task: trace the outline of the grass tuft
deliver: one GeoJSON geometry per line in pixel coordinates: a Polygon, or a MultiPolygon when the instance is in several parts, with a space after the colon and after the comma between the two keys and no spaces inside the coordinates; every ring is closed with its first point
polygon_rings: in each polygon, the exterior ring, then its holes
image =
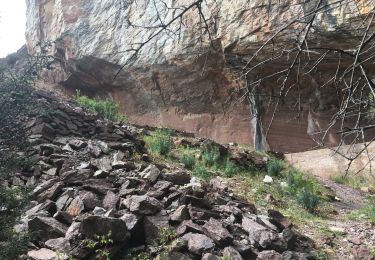
{"type": "Polygon", "coordinates": [[[276,159],[272,159],[267,162],[267,171],[268,175],[273,176],[280,176],[281,174],[282,168],[283,170],[283,165],[282,161],[276,159]]]}
{"type": "Polygon", "coordinates": [[[196,163],[196,158],[191,154],[186,154],[188,153],[184,154],[183,154],[181,158],[181,163],[183,163],[186,169],[191,170],[193,169],[196,163]]]}
{"type": "Polygon", "coordinates": [[[233,161],[227,160],[224,168],[223,173],[224,177],[232,178],[233,177],[240,173],[241,171],[240,167],[237,166],[233,161]]]}
{"type": "Polygon", "coordinates": [[[77,90],[76,93],[75,100],[83,107],[87,109],[92,112],[96,112],[97,113],[105,119],[108,120],[124,122],[124,123],[128,122],[128,120],[126,116],[120,114],[119,111],[119,104],[118,104],[114,101],[109,99],[101,100],[93,99],[83,95],[81,95],[79,90],[77,90]]]}
{"type": "Polygon", "coordinates": [[[147,146],[152,153],[154,153],[165,156],[169,154],[171,150],[172,146],[171,132],[167,129],[158,129],[151,136],[147,136],[144,138],[144,142],[145,140],[147,146]]]}
{"type": "Polygon", "coordinates": [[[208,171],[204,165],[200,164],[198,164],[195,168],[193,172],[193,175],[205,181],[207,181],[211,179],[212,178],[212,174],[208,171]]]}
{"type": "Polygon", "coordinates": [[[299,191],[297,195],[297,202],[310,212],[315,212],[320,201],[320,198],[315,194],[308,189],[306,188],[301,188],[303,189],[299,191]]]}
{"type": "Polygon", "coordinates": [[[203,152],[202,157],[203,160],[206,166],[214,166],[214,165],[219,163],[221,158],[220,152],[218,147],[213,147],[203,152]]]}

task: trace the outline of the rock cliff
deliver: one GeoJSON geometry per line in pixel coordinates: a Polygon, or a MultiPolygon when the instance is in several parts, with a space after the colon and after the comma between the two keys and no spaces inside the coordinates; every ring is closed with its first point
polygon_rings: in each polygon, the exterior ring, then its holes
{"type": "MultiPolygon", "coordinates": [[[[296,13],[309,13],[317,1],[305,1],[285,0],[281,1],[247,0],[209,0],[201,5],[202,12],[210,18],[207,22],[212,29],[210,37],[200,34],[197,11],[190,11],[171,25],[171,30],[156,35],[158,28],[153,28],[156,24],[171,20],[183,7],[195,2],[190,0],[164,1],[105,0],[101,1],[75,0],[27,0],[27,46],[30,53],[35,51],[38,42],[50,40],[55,41],[53,53],[60,63],[54,72],[45,73],[46,79],[64,85],[70,94],[79,89],[92,96],[110,96],[119,102],[124,113],[128,115],[132,123],[143,125],[165,126],[194,133],[199,136],[212,138],[220,142],[236,142],[254,145],[255,128],[250,119],[247,102],[234,102],[231,95],[245,82],[237,81],[237,75],[229,64],[236,64],[238,55],[249,55],[284,24],[294,17],[296,13]],[[144,44],[135,57],[133,50],[144,44]],[[125,63],[125,68],[115,77],[125,63]],[[173,33],[180,28],[179,34],[173,33]]],[[[300,112],[296,114],[292,106],[298,93],[291,93],[289,99],[284,101],[268,133],[267,139],[262,141],[264,148],[287,152],[295,152],[310,149],[315,145],[308,134],[310,130],[328,123],[337,106],[334,93],[321,91],[315,83],[321,79],[308,76],[301,78],[302,100],[300,112]]],[[[344,22],[366,13],[371,6],[372,1],[346,1],[340,8],[329,9],[318,18],[314,38],[330,44],[349,44],[352,34],[351,27],[344,22]]],[[[264,125],[271,120],[272,114],[267,108],[267,101],[261,103],[264,125]]],[[[272,93],[277,91],[278,82],[266,82],[264,87],[272,93]]],[[[285,31],[283,42],[290,40],[292,32],[285,31]]],[[[337,69],[331,64],[325,64],[324,71],[337,69]]],[[[332,135],[330,142],[337,145],[336,137],[332,135]]],[[[254,71],[254,77],[262,72],[254,71]]],[[[281,64],[273,64],[275,68],[281,64]]]]}

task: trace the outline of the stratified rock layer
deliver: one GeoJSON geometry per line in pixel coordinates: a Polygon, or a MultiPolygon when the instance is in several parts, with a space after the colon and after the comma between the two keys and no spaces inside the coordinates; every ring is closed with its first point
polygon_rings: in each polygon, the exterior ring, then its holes
{"type": "MultiPolygon", "coordinates": [[[[130,117],[131,122],[142,125],[165,126],[197,134],[202,137],[209,137],[221,142],[233,142],[254,144],[254,130],[249,118],[249,109],[246,104],[229,105],[234,90],[243,83],[235,81],[237,77],[226,64],[238,62],[232,57],[253,53],[256,48],[284,24],[289,21],[297,14],[308,14],[318,1],[305,1],[285,0],[281,1],[245,0],[207,0],[203,5],[203,12],[215,22],[211,36],[214,41],[215,50],[208,51],[209,44],[206,36],[201,44],[201,34],[197,29],[198,16],[195,10],[184,15],[182,31],[179,37],[173,38],[170,34],[162,33],[154,38],[140,50],[135,60],[114,79],[121,66],[129,61],[133,53],[126,50],[134,48],[134,44],[145,42],[156,29],[147,30],[136,25],[151,27],[159,22],[158,15],[168,21],[178,7],[191,5],[192,0],[160,1],[132,0],[127,1],[111,0],[96,1],[78,0],[28,0],[27,43],[29,52],[34,52],[39,41],[57,40],[53,52],[60,62],[60,66],[53,72],[46,72],[44,77],[52,81],[61,83],[73,93],[77,89],[81,89],[88,94],[106,97],[109,95],[120,102],[122,111],[130,117]],[[175,8],[166,11],[166,6],[175,8]]],[[[289,100],[284,100],[269,132],[263,148],[287,152],[303,151],[316,145],[307,134],[326,125],[337,107],[333,92],[324,92],[316,87],[320,78],[300,76],[302,96],[299,113],[292,108],[299,94],[291,92],[289,100]]],[[[352,1],[337,9],[329,9],[325,15],[319,16],[316,26],[319,30],[319,41],[335,46],[350,43],[352,30],[343,22],[361,14],[366,14],[373,3],[371,0],[352,1]]],[[[278,82],[264,82],[264,87],[270,93],[279,93],[278,82]]],[[[264,111],[263,115],[264,125],[271,120],[271,113],[264,111]]],[[[330,64],[324,64],[324,71],[335,70],[337,66],[330,64]]],[[[332,145],[337,144],[337,137],[333,135],[328,138],[332,145]]],[[[266,71],[254,71],[253,78],[266,71]]],[[[279,64],[271,65],[267,70],[271,71],[279,64]]],[[[174,23],[171,30],[177,28],[181,23],[174,23]]],[[[284,40],[288,43],[289,32],[284,40]]],[[[267,100],[262,105],[267,109],[267,100]]]]}

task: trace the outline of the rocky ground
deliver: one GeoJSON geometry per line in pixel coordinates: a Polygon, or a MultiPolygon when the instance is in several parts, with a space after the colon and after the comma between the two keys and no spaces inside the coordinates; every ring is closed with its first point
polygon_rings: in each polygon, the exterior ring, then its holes
{"type": "MultiPolygon", "coordinates": [[[[271,209],[265,214],[260,214],[254,205],[236,196],[220,178],[214,178],[208,183],[202,183],[179,163],[156,163],[148,153],[140,136],[143,130],[127,125],[102,122],[97,116],[86,114],[81,108],[47,98],[51,111],[31,120],[28,125],[30,133],[29,140],[33,146],[33,160],[37,162],[35,166],[20,172],[11,178],[8,185],[36,187],[31,193],[32,201],[24,219],[17,227],[18,232],[28,232],[31,238],[27,258],[36,260],[59,259],[273,259],[314,259],[314,241],[295,230],[292,223],[279,212],[271,209]]],[[[263,168],[265,158],[252,159],[245,153],[239,153],[233,159],[239,163],[247,163],[251,160],[253,164],[263,168]]],[[[196,139],[194,145],[217,145],[210,141],[196,139]]]]}
{"type": "MultiPolygon", "coordinates": [[[[325,183],[343,199],[340,203],[334,202],[337,214],[325,219],[323,224],[329,230],[325,233],[321,231],[322,222],[296,226],[286,217],[270,205],[260,207],[237,195],[235,179],[230,184],[219,176],[203,183],[180,163],[156,160],[146,149],[142,136],[148,134],[149,130],[126,125],[102,121],[95,115],[85,113],[82,108],[67,102],[62,103],[40,93],[50,110],[28,122],[29,140],[33,146],[33,159],[36,165],[17,174],[9,180],[9,185],[33,187],[31,204],[21,223],[16,227],[19,232],[28,232],[31,239],[26,258],[36,260],[71,259],[244,259],[324,259],[320,253],[323,249],[334,259],[373,259],[369,250],[375,241],[374,228],[369,224],[349,220],[342,217],[353,209],[346,206],[354,204],[360,207],[363,195],[343,187],[340,191],[335,183],[325,183]]],[[[231,150],[208,140],[191,138],[175,138],[174,146],[188,145],[198,148],[210,145],[230,151],[232,161],[241,166],[250,165],[260,171],[264,170],[267,156],[263,155],[256,156],[243,150],[231,150]]]]}
{"type": "Polygon", "coordinates": [[[336,196],[336,200],[332,201],[330,205],[335,213],[324,220],[325,230],[322,232],[310,231],[311,237],[315,237],[319,246],[326,251],[329,256],[333,259],[354,259],[358,260],[363,259],[374,259],[374,254],[370,249],[374,250],[375,240],[375,229],[374,225],[365,221],[359,221],[363,214],[357,213],[355,217],[350,217],[353,213],[358,212],[363,208],[366,207],[367,198],[365,193],[342,184],[316,176],[327,188],[333,191],[336,196]]]}

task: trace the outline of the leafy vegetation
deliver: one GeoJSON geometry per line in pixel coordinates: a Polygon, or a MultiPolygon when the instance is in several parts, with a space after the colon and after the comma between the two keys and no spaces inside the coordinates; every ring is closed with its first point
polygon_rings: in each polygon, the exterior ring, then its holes
{"type": "Polygon", "coordinates": [[[168,227],[166,228],[164,228],[160,229],[158,237],[157,242],[159,246],[165,246],[167,245],[176,238],[177,235],[176,234],[174,230],[168,227]]]}
{"type": "Polygon", "coordinates": [[[360,173],[362,174],[343,176],[345,175],[335,175],[330,177],[330,179],[339,184],[343,184],[351,187],[356,189],[360,189],[364,187],[366,187],[375,191],[375,176],[370,173],[360,173]]]}
{"type": "Polygon", "coordinates": [[[299,191],[304,188],[310,190],[315,193],[319,193],[321,191],[322,187],[320,183],[315,179],[299,171],[294,168],[290,168],[287,172],[285,179],[286,179],[287,185],[287,190],[290,194],[295,195],[299,191]]]}
{"type": "Polygon", "coordinates": [[[198,164],[195,168],[193,172],[193,175],[205,181],[207,181],[212,178],[212,175],[206,168],[203,164],[198,164]]]}
{"type": "Polygon", "coordinates": [[[139,252],[141,253],[137,253],[130,256],[130,259],[133,260],[151,260],[151,255],[150,257],[149,253],[145,252],[139,252]]]}
{"type": "Polygon", "coordinates": [[[321,185],[314,179],[310,177],[305,175],[293,168],[288,171],[286,178],[287,187],[285,189],[288,194],[297,198],[297,202],[303,206],[306,209],[311,212],[315,211],[319,204],[321,200],[317,193],[320,193],[321,185]]]}
{"type": "Polygon", "coordinates": [[[28,117],[38,114],[43,108],[36,96],[33,96],[30,86],[38,76],[38,72],[43,68],[50,69],[53,63],[52,57],[46,54],[51,43],[44,43],[37,46],[39,50],[34,56],[17,57],[13,55],[10,61],[0,66],[0,102],[1,106],[0,113],[0,214],[0,259],[16,259],[27,250],[27,235],[21,232],[16,232],[14,227],[18,222],[25,211],[28,200],[28,196],[29,190],[23,187],[11,187],[8,182],[16,171],[28,170],[32,166],[33,161],[29,159],[29,149],[30,145],[27,139],[27,132],[26,125],[28,117]],[[10,66],[15,63],[17,59],[23,59],[26,63],[23,69],[16,72],[10,66]]]}
{"type": "Polygon", "coordinates": [[[369,219],[372,224],[375,224],[375,205],[374,205],[367,207],[365,210],[367,213],[369,219]]]}
{"type": "Polygon", "coordinates": [[[172,146],[171,131],[167,129],[158,129],[151,136],[147,136],[144,138],[144,142],[145,140],[147,146],[152,153],[161,155],[165,156],[169,154],[172,148],[172,146]]]}
{"type": "Polygon", "coordinates": [[[241,168],[236,165],[233,161],[227,160],[223,171],[223,176],[229,178],[233,177],[240,173],[242,170],[241,168]]]}
{"type": "Polygon", "coordinates": [[[219,163],[221,158],[220,152],[218,147],[210,147],[210,148],[204,151],[202,155],[203,160],[206,166],[214,166],[214,165],[219,163]]]}
{"type": "MultiPolygon", "coordinates": [[[[279,201],[283,201],[283,204],[277,206],[279,210],[295,215],[299,218],[313,218],[312,213],[318,214],[318,210],[322,204],[327,199],[323,196],[324,188],[315,179],[304,174],[293,168],[285,166],[283,161],[275,159],[268,160],[266,172],[260,170],[252,167],[243,168],[238,166],[235,162],[230,160],[229,155],[222,156],[217,146],[209,146],[204,148],[200,158],[193,155],[200,153],[200,148],[193,148],[188,146],[173,148],[171,140],[172,131],[165,129],[158,129],[151,135],[144,138],[147,146],[151,153],[162,156],[154,157],[162,161],[177,161],[183,163],[186,169],[191,170],[194,176],[206,182],[216,175],[228,178],[234,178],[233,183],[246,183],[248,186],[239,192],[238,187],[234,187],[235,191],[242,193],[244,189],[248,192],[243,197],[252,197],[250,200],[255,201],[262,206],[269,206],[269,202],[265,200],[266,194],[271,194],[279,201]],[[263,180],[265,173],[274,177],[274,183],[270,185],[264,185],[263,180]],[[172,149],[173,149],[173,156],[168,156],[172,149]]],[[[258,156],[265,156],[263,153],[258,156]]]]}
{"type": "Polygon", "coordinates": [[[300,204],[309,211],[313,213],[316,209],[319,203],[319,197],[308,189],[306,188],[304,188],[298,192],[297,196],[297,200],[299,204],[300,204]]]}
{"type": "Polygon", "coordinates": [[[101,236],[97,235],[94,240],[89,239],[84,242],[86,242],[86,246],[90,249],[95,250],[96,257],[101,260],[109,260],[111,259],[111,255],[108,249],[108,247],[112,245],[113,244],[113,240],[111,238],[112,235],[111,230],[107,235],[103,235],[101,236]]]}
{"type": "Polygon", "coordinates": [[[275,159],[270,159],[267,163],[267,171],[268,175],[273,176],[280,176],[281,172],[283,168],[283,166],[282,161],[275,159]]]}
{"type": "Polygon", "coordinates": [[[105,119],[114,121],[127,122],[128,122],[128,120],[125,116],[120,113],[119,112],[119,104],[114,101],[110,99],[108,99],[102,100],[89,98],[88,96],[82,95],[81,95],[79,90],[77,90],[76,93],[75,100],[83,107],[87,109],[92,112],[96,112],[97,113],[105,119]]]}
{"type": "Polygon", "coordinates": [[[364,220],[374,225],[375,225],[375,198],[373,197],[368,197],[366,203],[367,205],[364,207],[356,211],[352,212],[349,216],[350,219],[357,220],[364,220]]]}
{"type": "Polygon", "coordinates": [[[183,163],[186,169],[192,170],[194,167],[196,163],[196,158],[191,154],[185,153],[181,158],[181,163],[183,163]]]}

